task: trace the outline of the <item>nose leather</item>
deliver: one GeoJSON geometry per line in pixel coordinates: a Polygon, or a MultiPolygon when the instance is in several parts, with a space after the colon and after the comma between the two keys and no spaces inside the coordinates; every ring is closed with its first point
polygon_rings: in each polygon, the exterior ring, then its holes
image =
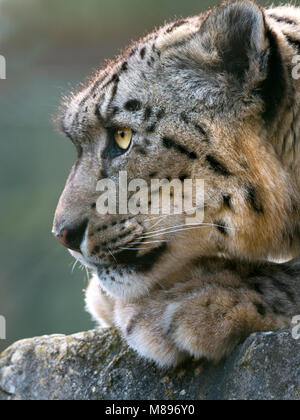
{"type": "Polygon", "coordinates": [[[54,235],[59,242],[64,246],[69,249],[74,251],[81,252],[80,247],[88,224],[88,220],[86,219],[80,223],[74,223],[70,225],[63,227],[58,234],[54,232],[54,235]]]}

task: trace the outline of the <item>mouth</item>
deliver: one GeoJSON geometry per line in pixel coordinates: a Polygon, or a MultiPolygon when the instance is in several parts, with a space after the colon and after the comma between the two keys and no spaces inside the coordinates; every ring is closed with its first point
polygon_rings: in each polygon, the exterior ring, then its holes
{"type": "Polygon", "coordinates": [[[108,268],[118,270],[129,270],[134,271],[137,273],[145,273],[151,270],[156,263],[159,259],[165,252],[167,248],[167,244],[165,243],[153,249],[152,249],[147,253],[140,255],[138,250],[124,250],[118,253],[111,255],[109,259],[109,263],[98,263],[96,264],[98,275],[104,270],[108,268]]]}
{"type": "Polygon", "coordinates": [[[107,256],[106,260],[101,262],[88,258],[87,258],[80,253],[75,251],[69,250],[71,255],[85,266],[94,271],[96,270],[99,276],[104,270],[111,269],[121,271],[134,271],[137,273],[146,273],[152,269],[159,259],[167,250],[167,244],[163,242],[160,246],[150,250],[142,255],[139,255],[139,250],[124,250],[107,256]]]}

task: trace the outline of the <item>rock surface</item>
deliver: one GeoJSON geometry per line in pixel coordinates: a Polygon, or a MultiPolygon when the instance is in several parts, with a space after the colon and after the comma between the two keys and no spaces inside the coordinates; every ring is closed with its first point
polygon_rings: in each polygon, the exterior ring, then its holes
{"type": "Polygon", "coordinates": [[[116,331],[108,330],[95,330],[71,336],[56,335],[30,339],[16,343],[0,355],[0,400],[18,399],[22,400],[51,399],[88,399],[92,400],[99,399],[117,400],[130,399],[198,400],[264,399],[279,399],[300,400],[300,342],[293,339],[290,331],[264,334],[254,334],[225,361],[216,366],[204,362],[192,361],[178,368],[170,370],[163,370],[148,362],[141,359],[123,343],[116,331]]]}

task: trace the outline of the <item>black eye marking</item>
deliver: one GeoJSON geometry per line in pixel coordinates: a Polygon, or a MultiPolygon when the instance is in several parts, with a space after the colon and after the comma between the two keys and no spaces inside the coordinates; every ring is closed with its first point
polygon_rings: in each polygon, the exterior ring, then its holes
{"type": "Polygon", "coordinates": [[[94,209],[96,208],[96,203],[92,203],[91,208],[94,209]]]}
{"type": "Polygon", "coordinates": [[[211,155],[207,155],[206,158],[206,160],[214,171],[215,172],[219,174],[227,177],[232,175],[232,173],[228,170],[226,166],[211,155]]]}
{"type": "Polygon", "coordinates": [[[136,112],[140,110],[142,107],[142,106],[141,102],[135,99],[134,99],[126,102],[124,106],[125,110],[132,112],[136,112]]]}
{"type": "Polygon", "coordinates": [[[224,195],[223,198],[224,206],[232,211],[234,210],[231,200],[231,196],[229,195],[224,195]]]}
{"type": "Polygon", "coordinates": [[[229,235],[228,234],[227,228],[224,222],[220,220],[219,220],[215,222],[216,227],[221,234],[227,236],[225,235],[229,235]]]}
{"type": "Polygon", "coordinates": [[[143,47],[140,52],[140,56],[142,60],[145,58],[146,52],[146,47],[143,47]]]}
{"type": "Polygon", "coordinates": [[[184,147],[173,140],[169,138],[164,137],[162,140],[162,142],[165,148],[169,149],[173,149],[172,148],[178,152],[186,156],[190,159],[194,160],[198,158],[197,154],[195,152],[191,152],[184,147]]]}
{"type": "Polygon", "coordinates": [[[264,209],[259,197],[259,196],[254,186],[250,185],[246,187],[246,198],[249,203],[253,209],[256,213],[262,214],[264,213],[264,209]]]}

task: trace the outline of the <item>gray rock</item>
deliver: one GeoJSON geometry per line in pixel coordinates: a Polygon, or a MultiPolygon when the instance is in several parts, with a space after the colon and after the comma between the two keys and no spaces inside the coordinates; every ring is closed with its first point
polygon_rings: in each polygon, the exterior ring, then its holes
{"type": "Polygon", "coordinates": [[[299,356],[300,342],[293,339],[290,331],[275,333],[261,333],[252,335],[243,345],[239,346],[227,360],[215,366],[204,361],[191,361],[180,367],[170,370],[159,369],[153,364],[141,359],[125,345],[115,330],[96,330],[69,336],[55,335],[19,341],[0,355],[0,400],[35,400],[40,399],[53,400],[57,399],[70,400],[100,399],[117,400],[129,399],[200,400],[271,399],[300,400],[300,360],[299,356]]]}

